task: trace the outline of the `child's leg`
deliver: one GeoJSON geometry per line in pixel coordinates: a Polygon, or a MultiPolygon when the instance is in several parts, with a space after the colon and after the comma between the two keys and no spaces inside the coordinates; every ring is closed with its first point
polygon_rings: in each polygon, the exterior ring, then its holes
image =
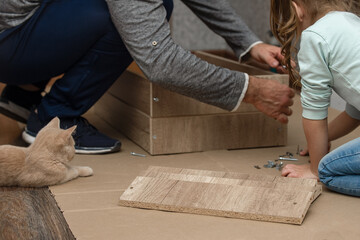
{"type": "Polygon", "coordinates": [[[318,168],[320,181],[324,183],[328,188],[334,191],[349,195],[356,196],[360,196],[360,137],[343,145],[326,155],[321,161],[318,168]]]}

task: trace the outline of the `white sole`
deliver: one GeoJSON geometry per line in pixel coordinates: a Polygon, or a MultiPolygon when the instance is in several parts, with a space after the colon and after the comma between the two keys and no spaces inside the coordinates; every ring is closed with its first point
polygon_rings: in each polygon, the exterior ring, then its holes
{"type": "Polygon", "coordinates": [[[22,137],[25,142],[29,144],[31,144],[35,141],[35,137],[32,136],[27,133],[25,132],[27,131],[23,131],[22,133],[22,137]]]}
{"type": "MultiPolygon", "coordinates": [[[[115,151],[112,149],[91,149],[87,150],[81,149],[75,149],[75,152],[78,154],[98,154],[109,153],[115,151]]],[[[23,131],[22,136],[23,139],[26,143],[31,144],[35,141],[35,137],[32,136],[25,131],[23,131]]]]}

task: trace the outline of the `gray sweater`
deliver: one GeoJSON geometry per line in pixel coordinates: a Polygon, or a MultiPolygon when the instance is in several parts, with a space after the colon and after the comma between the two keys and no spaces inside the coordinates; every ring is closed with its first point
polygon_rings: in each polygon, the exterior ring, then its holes
{"type": "MultiPolygon", "coordinates": [[[[228,110],[235,110],[242,100],[247,89],[248,75],[246,74],[218,67],[201,60],[174,42],[171,37],[169,24],[166,19],[166,12],[161,0],[106,0],[114,23],[128,50],[133,58],[150,81],[170,90],[228,110]]],[[[239,58],[246,54],[259,40],[233,10],[226,0],[182,0],[197,16],[215,32],[224,38],[239,58]]],[[[19,25],[29,19],[40,4],[41,0],[1,0],[0,7],[0,31],[19,25]]]]}

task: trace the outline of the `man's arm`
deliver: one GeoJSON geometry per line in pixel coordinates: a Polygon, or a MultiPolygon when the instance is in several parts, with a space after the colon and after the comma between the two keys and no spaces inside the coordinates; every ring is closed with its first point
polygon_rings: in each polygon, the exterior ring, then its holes
{"type": "MultiPolygon", "coordinates": [[[[248,81],[248,75],[246,74],[215,66],[200,59],[175,43],[171,38],[169,25],[166,19],[166,12],[162,4],[162,0],[133,0],[129,1],[113,0],[107,0],[109,8],[113,21],[130,53],[149,80],[162,86],[170,90],[196,99],[203,102],[229,110],[233,110],[244,97],[248,86],[255,89],[263,86],[257,85],[253,86],[253,83],[248,81]]],[[[283,98],[291,99],[291,93],[280,96],[283,92],[276,94],[282,88],[286,88],[288,93],[292,91],[289,88],[276,82],[271,83],[273,93],[270,97],[264,95],[264,98],[270,98],[274,103],[277,112],[282,112],[285,105],[288,106],[288,101],[282,101],[283,98]]],[[[252,98],[247,102],[251,103],[256,98],[252,98]]],[[[264,112],[271,116],[268,111],[264,108],[264,112]]],[[[268,94],[268,92],[258,91],[262,94],[268,94]]]]}
{"type": "Polygon", "coordinates": [[[197,16],[213,31],[224,38],[228,44],[234,51],[236,55],[239,59],[249,52],[252,47],[257,44],[261,43],[261,41],[250,29],[247,25],[241,18],[234,10],[229,3],[225,0],[182,0],[182,2],[192,10],[196,16],[197,16]]]}
{"type": "Polygon", "coordinates": [[[209,0],[205,1],[201,0],[182,0],[184,4],[188,6],[208,27],[216,33],[224,38],[228,44],[233,50],[239,60],[243,60],[244,56],[250,57],[260,63],[265,64],[272,68],[276,68],[277,72],[284,73],[285,71],[282,66],[281,62],[283,58],[281,54],[281,48],[260,42],[261,41],[250,29],[247,25],[234,10],[226,0],[209,0]]]}

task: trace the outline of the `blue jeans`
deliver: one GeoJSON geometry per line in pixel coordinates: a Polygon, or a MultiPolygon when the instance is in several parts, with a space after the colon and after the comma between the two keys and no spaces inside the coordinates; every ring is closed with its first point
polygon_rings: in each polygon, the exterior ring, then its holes
{"type": "Polygon", "coordinates": [[[320,181],[324,183],[328,188],[334,191],[345,194],[355,196],[360,196],[360,137],[345,144],[334,150],[328,154],[321,160],[318,168],[320,181]]]}
{"type": "MultiPolygon", "coordinates": [[[[44,97],[38,108],[39,118],[43,121],[48,121],[55,116],[62,117],[77,117],[84,113],[102,96],[133,60],[122,41],[112,22],[106,1],[102,0],[43,0],[40,6],[31,18],[19,26],[6,30],[0,34],[0,82],[15,85],[25,84],[44,85],[51,78],[64,73],[63,77],[54,84],[49,94],[44,97]]],[[[173,7],[172,0],[164,0],[164,6],[167,11],[167,17],[170,17],[173,7]]]]}

